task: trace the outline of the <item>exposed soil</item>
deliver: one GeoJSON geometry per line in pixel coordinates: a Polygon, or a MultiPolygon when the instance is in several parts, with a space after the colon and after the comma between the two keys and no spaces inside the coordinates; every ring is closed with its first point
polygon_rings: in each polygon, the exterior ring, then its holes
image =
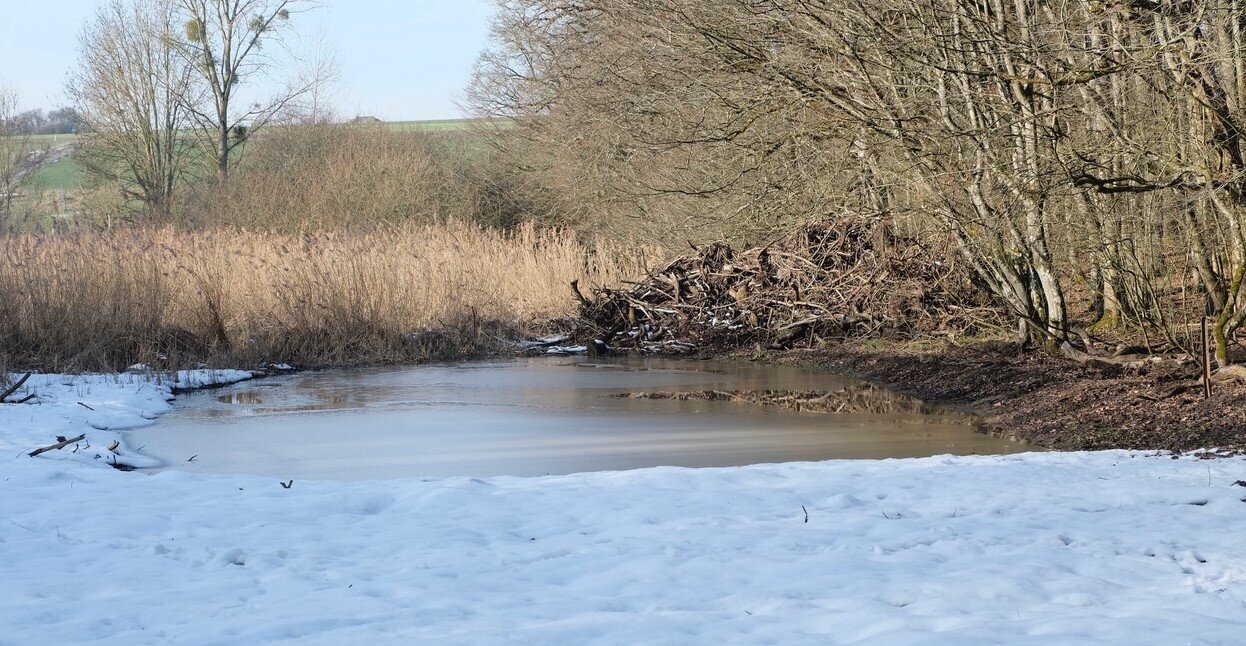
{"type": "Polygon", "coordinates": [[[1203,400],[1196,364],[1168,361],[1134,372],[1091,367],[1041,353],[1021,351],[1018,346],[1005,343],[947,344],[939,349],[875,343],[847,344],[824,350],[784,352],[774,355],[774,359],[852,375],[903,394],[978,415],[988,430],[1041,446],[1064,450],[1118,449],[1186,451],[1213,448],[1224,449],[1216,453],[1246,453],[1246,385],[1216,382],[1211,400],[1203,400]]]}

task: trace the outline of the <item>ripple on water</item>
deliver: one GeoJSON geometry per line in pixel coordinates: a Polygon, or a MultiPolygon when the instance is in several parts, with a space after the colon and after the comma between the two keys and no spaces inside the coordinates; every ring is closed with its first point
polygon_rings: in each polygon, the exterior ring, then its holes
{"type": "Polygon", "coordinates": [[[974,432],[974,421],[850,379],[781,366],[653,359],[569,361],[565,358],[537,358],[511,362],[331,371],[298,374],[180,397],[173,411],[151,428],[132,431],[131,444],[177,468],[204,472],[261,474],[283,479],[363,479],[400,477],[538,475],[662,466],[717,467],[762,463],[852,458],[914,457],[943,454],[1014,453],[1029,447],[974,432]]]}

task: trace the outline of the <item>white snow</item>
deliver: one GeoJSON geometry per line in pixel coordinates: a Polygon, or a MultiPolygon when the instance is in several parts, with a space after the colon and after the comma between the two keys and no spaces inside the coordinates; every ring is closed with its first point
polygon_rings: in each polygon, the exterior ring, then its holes
{"type": "Polygon", "coordinates": [[[248,371],[232,370],[182,370],[175,373],[173,387],[183,389],[191,389],[223,384],[234,383],[252,378],[254,374],[248,371]]]}
{"type": "Polygon", "coordinates": [[[508,344],[525,350],[542,352],[548,355],[574,355],[587,353],[587,346],[581,345],[565,345],[571,339],[565,335],[554,335],[536,339],[527,339],[515,340],[499,339],[508,344]]]}
{"type": "Polygon", "coordinates": [[[171,410],[172,388],[198,388],[212,385],[234,383],[252,378],[252,372],[233,370],[183,370],[169,375],[158,373],[127,373],[111,375],[78,375],[38,374],[32,376],[11,399],[19,399],[33,393],[36,398],[25,404],[0,404],[0,449],[23,455],[37,447],[55,443],[57,436],[67,438],[86,433],[86,441],[59,451],[42,454],[39,459],[85,463],[118,461],[137,467],[155,467],[159,462],[123,447],[119,453],[105,449],[114,441],[124,442],[120,431],[151,425],[162,414],[171,410]]]}
{"type": "Polygon", "coordinates": [[[558,355],[587,354],[587,346],[579,345],[562,346],[556,345],[546,347],[545,354],[558,355]]]}
{"type": "MultiPolygon", "coordinates": [[[[1232,484],[1246,475],[1243,458],[1203,461],[1117,452],[783,464],[724,469],[663,468],[539,478],[439,479],[358,482],[296,481],[288,489],[270,478],[116,471],[95,458],[125,428],[143,425],[167,410],[170,385],[142,375],[31,378],[39,403],[0,406],[0,449],[7,450],[0,487],[0,644],[262,644],[267,643],[370,644],[683,644],[756,643],[811,644],[1240,644],[1246,631],[1246,489],[1232,484]],[[32,448],[84,432],[90,445],[28,457],[32,448]]],[[[181,374],[175,383],[206,383],[243,374],[181,374]]],[[[138,459],[124,444],[121,459],[138,459]]]]}

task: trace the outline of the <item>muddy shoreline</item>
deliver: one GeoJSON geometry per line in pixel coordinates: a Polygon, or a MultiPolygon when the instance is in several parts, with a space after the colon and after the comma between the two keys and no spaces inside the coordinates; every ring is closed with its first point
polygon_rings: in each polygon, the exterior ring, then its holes
{"type": "Polygon", "coordinates": [[[766,359],[853,376],[902,394],[978,416],[987,432],[1057,450],[1095,450],[1106,449],[1165,450],[1177,453],[1218,449],[1217,454],[1246,453],[1246,387],[1230,383],[1216,385],[1211,400],[1204,400],[1199,388],[1186,388],[1198,382],[1196,366],[1167,363],[1133,372],[1084,366],[1069,360],[1034,352],[1023,352],[1015,344],[988,342],[960,345],[948,343],[917,346],[872,342],[841,345],[820,350],[776,352],[766,359]]]}

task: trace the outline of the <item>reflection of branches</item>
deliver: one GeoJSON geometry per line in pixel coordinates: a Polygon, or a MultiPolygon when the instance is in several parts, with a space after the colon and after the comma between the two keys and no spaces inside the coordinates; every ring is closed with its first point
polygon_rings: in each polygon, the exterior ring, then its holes
{"type": "Polygon", "coordinates": [[[803,391],[781,390],[722,390],[679,392],[639,392],[622,396],[633,399],[689,401],[725,401],[786,408],[801,412],[837,414],[930,414],[936,412],[935,408],[919,400],[904,396],[866,384],[844,386],[836,390],[815,390],[803,391]]]}

